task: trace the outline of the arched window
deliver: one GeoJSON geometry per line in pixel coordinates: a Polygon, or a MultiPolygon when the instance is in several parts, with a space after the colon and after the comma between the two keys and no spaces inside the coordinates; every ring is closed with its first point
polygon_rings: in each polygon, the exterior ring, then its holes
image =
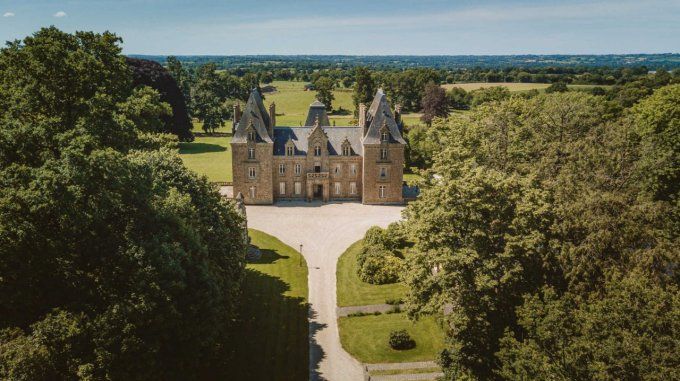
{"type": "Polygon", "coordinates": [[[314,155],[317,156],[321,156],[321,147],[320,145],[316,145],[314,149],[314,155]]]}

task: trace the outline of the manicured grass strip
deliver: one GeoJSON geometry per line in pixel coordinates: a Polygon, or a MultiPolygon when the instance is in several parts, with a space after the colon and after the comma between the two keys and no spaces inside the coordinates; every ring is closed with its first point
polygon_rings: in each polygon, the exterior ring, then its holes
{"type": "Polygon", "coordinates": [[[213,182],[222,181],[232,181],[232,156],[230,144],[231,140],[231,136],[198,136],[192,143],[179,143],[179,154],[186,167],[198,173],[198,174],[207,176],[208,180],[213,182]]]}
{"type": "Polygon", "coordinates": [[[369,372],[370,375],[389,375],[406,374],[410,374],[433,373],[442,371],[437,367],[427,367],[429,368],[406,369],[401,369],[381,370],[377,370],[369,372]]]}
{"type": "Polygon", "coordinates": [[[345,350],[360,361],[366,363],[377,363],[408,362],[434,360],[444,347],[444,333],[433,317],[425,317],[415,322],[410,321],[404,313],[373,315],[357,317],[345,317],[339,319],[339,327],[341,342],[345,350]],[[390,332],[398,329],[406,329],[416,344],[415,348],[408,350],[398,351],[389,347],[388,341],[390,332]]]}
{"type": "Polygon", "coordinates": [[[361,241],[358,241],[348,248],[344,254],[339,259],[336,272],[337,278],[337,302],[340,307],[377,304],[383,304],[389,299],[400,299],[404,297],[406,293],[406,286],[401,283],[382,285],[374,285],[361,281],[357,274],[357,264],[356,257],[361,249],[361,241]]]}
{"type": "Polygon", "coordinates": [[[306,263],[297,252],[274,237],[250,228],[249,233],[253,244],[262,250],[262,258],[256,263],[248,263],[246,277],[244,285],[241,315],[241,327],[236,331],[239,338],[233,380],[270,380],[279,379],[302,380],[308,378],[309,351],[308,341],[307,268],[306,263]]]}

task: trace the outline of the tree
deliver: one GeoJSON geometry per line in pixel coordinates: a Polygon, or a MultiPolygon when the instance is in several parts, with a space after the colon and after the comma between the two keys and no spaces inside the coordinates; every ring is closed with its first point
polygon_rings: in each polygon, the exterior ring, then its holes
{"type": "Polygon", "coordinates": [[[459,110],[466,110],[470,108],[471,98],[470,94],[463,89],[459,87],[452,87],[447,93],[448,102],[450,106],[454,109],[459,110]]]}
{"type": "Polygon", "coordinates": [[[352,96],[356,114],[358,111],[358,106],[360,103],[369,104],[375,95],[376,91],[376,85],[370,71],[364,67],[356,67],[355,72],[354,91],[352,96]]]}
{"type": "Polygon", "coordinates": [[[181,62],[174,56],[169,56],[166,60],[168,70],[181,90],[184,97],[185,104],[191,104],[190,91],[192,83],[192,79],[190,74],[183,66],[181,62]]]}
{"type": "Polygon", "coordinates": [[[114,34],[81,32],[69,35],[53,27],[43,29],[20,42],[12,42],[0,51],[0,181],[0,343],[0,378],[41,380],[184,379],[214,375],[229,356],[231,331],[237,315],[245,249],[242,217],[230,203],[224,202],[207,182],[185,168],[173,149],[148,147],[163,140],[156,134],[170,105],[161,102],[159,93],[147,87],[132,88],[132,77],[114,34]]]}
{"type": "Polygon", "coordinates": [[[349,76],[347,76],[342,78],[342,83],[343,87],[348,88],[350,88],[354,82],[353,78],[349,76]]]}
{"type": "Polygon", "coordinates": [[[231,114],[231,110],[227,107],[225,103],[227,96],[219,76],[215,71],[215,64],[207,64],[198,69],[196,78],[196,82],[192,90],[192,113],[197,119],[203,123],[203,130],[208,133],[214,133],[216,129],[222,127],[231,114]]]}
{"type": "Polygon", "coordinates": [[[315,88],[317,92],[316,95],[317,100],[318,100],[324,104],[327,111],[332,111],[332,102],[335,98],[334,97],[333,91],[335,87],[335,82],[331,78],[325,77],[320,77],[314,84],[315,88]]]}
{"type": "Polygon", "coordinates": [[[565,82],[555,82],[550,85],[545,91],[546,93],[565,92],[569,91],[567,86],[565,82]]]}
{"type": "Polygon", "coordinates": [[[182,92],[178,86],[178,84],[168,71],[155,61],[136,59],[127,57],[126,60],[128,65],[132,68],[133,86],[148,86],[154,89],[160,93],[160,101],[170,104],[172,110],[163,117],[163,127],[159,132],[166,132],[176,134],[180,140],[193,140],[193,135],[191,134],[192,124],[188,114],[187,106],[182,92]]]}
{"type": "Polygon", "coordinates": [[[421,120],[428,125],[431,125],[433,119],[438,117],[443,118],[447,117],[449,113],[449,105],[445,90],[440,86],[434,82],[430,82],[425,87],[424,94],[421,101],[422,113],[421,120]]]}
{"type": "Polygon", "coordinates": [[[471,101],[471,106],[475,107],[485,103],[492,102],[498,102],[510,98],[510,93],[507,87],[501,86],[492,86],[494,87],[483,88],[476,90],[470,91],[471,101]]]}

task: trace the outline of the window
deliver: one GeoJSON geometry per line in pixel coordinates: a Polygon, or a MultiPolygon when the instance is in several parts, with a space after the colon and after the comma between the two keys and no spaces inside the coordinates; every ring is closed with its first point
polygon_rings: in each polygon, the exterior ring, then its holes
{"type": "Polygon", "coordinates": [[[342,165],[338,164],[334,167],[334,173],[337,177],[338,176],[341,174],[341,166],[342,165]]]}
{"type": "Polygon", "coordinates": [[[297,163],[296,162],[294,169],[295,167],[294,172],[295,170],[295,175],[300,175],[301,173],[301,164],[297,163]]]}
{"type": "Polygon", "coordinates": [[[351,173],[354,177],[357,173],[357,168],[356,164],[351,164],[351,173]]]}
{"type": "Polygon", "coordinates": [[[321,172],[321,164],[319,162],[315,162],[314,165],[314,171],[317,173],[321,172]]]}
{"type": "Polygon", "coordinates": [[[336,195],[340,195],[341,193],[341,184],[340,182],[336,182],[334,183],[335,193],[336,195]]]}
{"type": "Polygon", "coordinates": [[[386,186],[379,186],[379,198],[386,198],[386,186]]]}
{"type": "Polygon", "coordinates": [[[355,193],[356,195],[357,191],[356,182],[350,182],[350,194],[354,195],[355,193]]]}
{"type": "Polygon", "coordinates": [[[284,182],[280,182],[279,185],[279,194],[281,195],[285,195],[286,193],[286,183],[284,182]]]}
{"type": "Polygon", "coordinates": [[[286,164],[279,164],[279,175],[285,175],[285,169],[286,171],[285,165],[286,164]]]}
{"type": "Polygon", "coordinates": [[[253,160],[251,159],[255,159],[255,148],[248,148],[248,159],[253,160]]]}
{"type": "Polygon", "coordinates": [[[248,174],[250,179],[255,179],[256,175],[256,171],[254,167],[249,167],[248,170],[248,174]]]}
{"type": "Polygon", "coordinates": [[[388,156],[388,150],[386,148],[382,148],[380,152],[380,159],[382,160],[386,160],[388,156]]]}
{"type": "Polygon", "coordinates": [[[343,156],[350,156],[351,154],[351,149],[349,145],[345,145],[343,148],[343,156]]]}
{"type": "Polygon", "coordinates": [[[249,188],[249,194],[251,199],[254,199],[256,196],[256,187],[253,186],[249,188]]]}
{"type": "Polygon", "coordinates": [[[248,136],[248,140],[250,141],[254,141],[256,140],[256,136],[255,132],[251,130],[250,132],[249,130],[248,136]]]}
{"type": "Polygon", "coordinates": [[[289,156],[293,156],[294,154],[294,148],[293,146],[290,146],[286,147],[286,155],[289,156]]]}
{"type": "Polygon", "coordinates": [[[321,156],[321,147],[320,145],[316,145],[314,149],[314,155],[317,156],[321,156]]]}
{"type": "Polygon", "coordinates": [[[301,195],[302,191],[301,193],[302,187],[302,183],[300,182],[295,182],[295,194],[297,195],[301,195]]]}
{"type": "Polygon", "coordinates": [[[383,131],[381,137],[381,141],[383,142],[387,142],[389,138],[389,135],[387,131],[383,131]]]}
{"type": "Polygon", "coordinates": [[[381,167],[380,170],[380,177],[382,178],[386,178],[387,176],[387,168],[385,167],[381,167]]]}

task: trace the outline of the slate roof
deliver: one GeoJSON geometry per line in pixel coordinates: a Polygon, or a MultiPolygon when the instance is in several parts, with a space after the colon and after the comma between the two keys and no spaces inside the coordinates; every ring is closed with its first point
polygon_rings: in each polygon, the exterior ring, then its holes
{"type": "Polygon", "coordinates": [[[267,131],[268,127],[271,123],[269,115],[263,103],[263,101],[257,89],[253,89],[246,104],[243,114],[235,130],[232,142],[237,143],[247,143],[247,137],[246,130],[248,125],[252,122],[258,135],[258,141],[263,141],[269,143],[273,142],[272,141],[267,131]]]}
{"type": "Polygon", "coordinates": [[[363,141],[364,144],[381,144],[380,130],[384,123],[386,125],[390,133],[390,143],[397,143],[406,144],[406,143],[402,136],[398,125],[387,101],[387,98],[382,89],[379,89],[367,113],[366,120],[369,125],[366,135],[363,141]]]}
{"type": "MultiPolygon", "coordinates": [[[[344,127],[338,126],[320,126],[328,137],[328,144],[327,148],[330,156],[342,155],[342,145],[346,138],[349,142],[352,150],[352,155],[363,155],[362,144],[361,146],[362,128],[355,126],[344,127]]],[[[274,127],[274,155],[279,156],[285,155],[285,145],[291,138],[295,147],[295,155],[306,155],[308,147],[308,139],[313,127],[274,127]]]]}
{"type": "Polygon", "coordinates": [[[317,100],[311,104],[309,108],[308,114],[306,119],[305,126],[313,126],[317,117],[318,117],[320,127],[321,126],[330,126],[330,122],[325,109],[325,105],[317,100]]]}

